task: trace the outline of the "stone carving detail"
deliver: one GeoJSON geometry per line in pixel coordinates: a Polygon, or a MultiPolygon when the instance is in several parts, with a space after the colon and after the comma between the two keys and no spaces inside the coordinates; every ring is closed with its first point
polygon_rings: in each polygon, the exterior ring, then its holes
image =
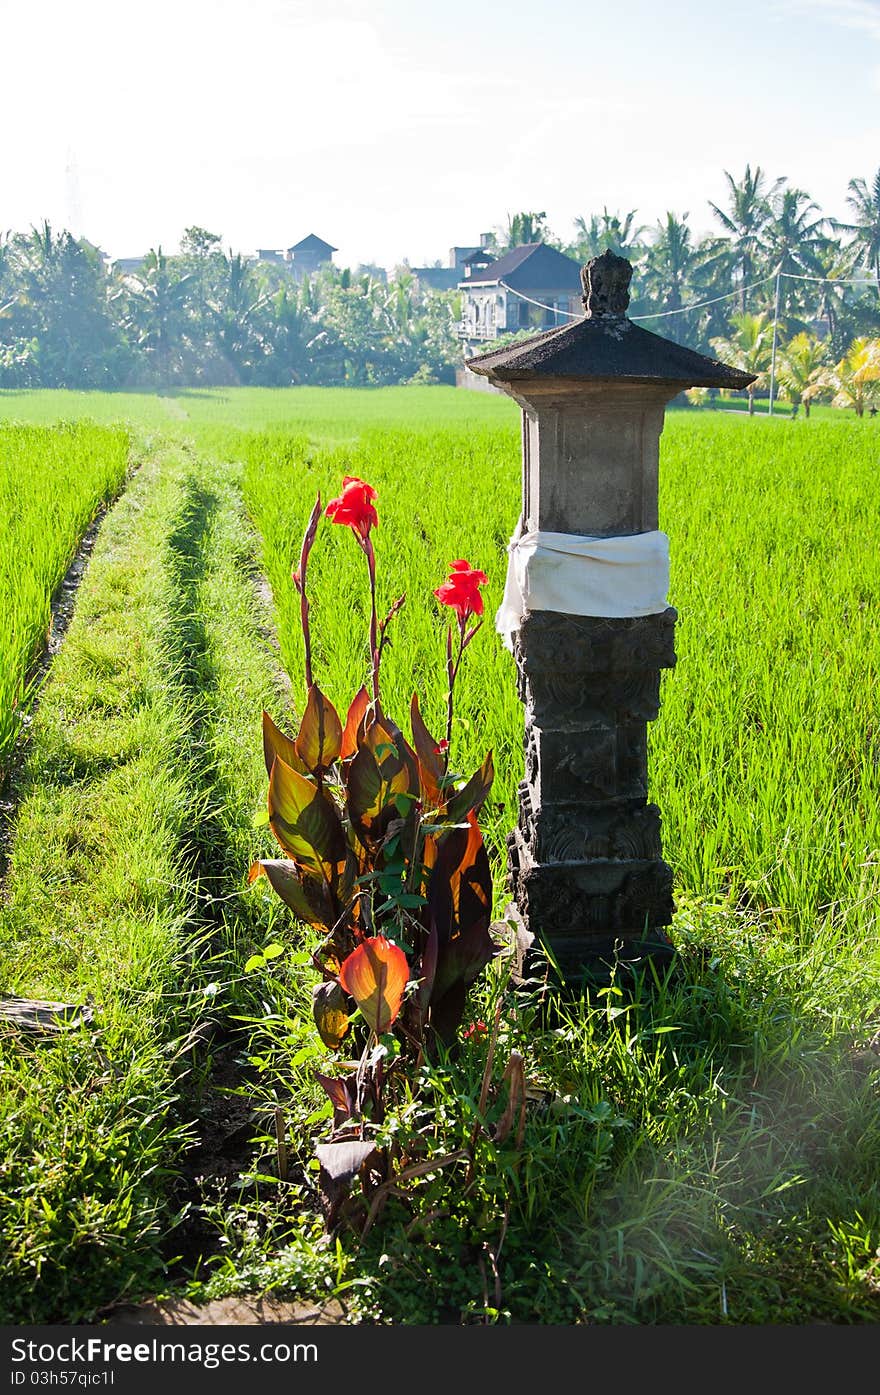
{"type": "Polygon", "coordinates": [[[513,877],[518,908],[530,924],[535,924],[552,945],[555,931],[570,935],[576,932],[639,935],[669,924],[673,911],[671,868],[661,859],[649,863],[627,864],[581,863],[574,872],[568,864],[537,868],[520,867],[513,877]]]}
{"type": "Polygon", "coordinates": [[[538,864],[595,859],[631,861],[643,861],[661,857],[660,813],[657,806],[596,806],[588,812],[579,804],[558,803],[540,807],[540,819],[534,808],[529,783],[524,781],[520,787],[519,834],[532,862],[538,864]]]}
{"type": "Polygon", "coordinates": [[[659,711],[660,671],[675,664],[674,637],[675,609],[633,619],[603,619],[534,612],[524,619],[515,641],[519,690],[526,707],[525,778],[520,787],[518,826],[507,839],[512,887],[521,915],[570,972],[579,973],[605,946],[642,943],[646,937],[668,954],[668,939],[663,931],[673,915],[672,872],[662,858],[659,809],[647,803],[647,724],[659,711]]]}
{"type": "Polygon", "coordinates": [[[518,690],[520,698],[530,713],[541,712],[544,723],[556,727],[571,727],[597,721],[610,711],[615,711],[622,720],[654,720],[660,712],[660,672],[658,668],[589,675],[518,671],[518,690]]]}
{"type": "Polygon", "coordinates": [[[582,288],[584,293],[582,298],[587,318],[609,315],[623,316],[629,305],[629,287],[632,275],[632,267],[629,261],[607,249],[603,254],[588,261],[581,271],[582,288]]]}
{"type": "Polygon", "coordinates": [[[675,665],[674,629],[678,614],[672,606],[656,614],[626,619],[597,618],[542,611],[530,612],[523,620],[515,638],[514,653],[519,667],[561,675],[608,673],[614,671],[670,668],[675,665]]]}

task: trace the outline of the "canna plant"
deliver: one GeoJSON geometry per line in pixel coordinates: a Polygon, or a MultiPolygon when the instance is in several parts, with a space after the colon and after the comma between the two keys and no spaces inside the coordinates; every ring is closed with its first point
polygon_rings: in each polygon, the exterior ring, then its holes
{"type": "Polygon", "coordinates": [[[357,1040],[362,1052],[338,1077],[316,1076],[334,1106],[333,1138],[318,1149],[325,1195],[339,1198],[370,1159],[382,1178],[386,1165],[370,1140],[384,1119],[388,1083],[409,1064],[416,1068],[437,1042],[452,1043],[461,1023],[467,991],[496,951],[490,931],[493,883],[477,817],[494,781],[492,753],[466,781],[450,770],[455,690],[463,655],[482,625],[484,574],[460,558],[434,596],[455,616],[446,636],[446,728],[439,741],[429,732],[414,694],[410,711],[411,741],[382,707],[381,663],[390,624],[406,599],[401,595],[380,623],[377,607],[376,560],[372,534],[378,523],[375,489],[358,478],[345,476],[342,493],[322,510],[335,524],[348,527],[366,559],[370,594],[369,677],[353,698],[343,719],[313,678],[307,573],[322,513],[320,494],[309,519],[293,579],[300,598],[307,700],[298,732],[291,738],[263,713],[263,746],[268,779],[268,822],[284,856],[254,862],[248,880],[264,876],[294,916],[316,932],[312,961],[321,978],[313,990],[313,1015],[322,1042],[335,1052],[357,1040]]]}

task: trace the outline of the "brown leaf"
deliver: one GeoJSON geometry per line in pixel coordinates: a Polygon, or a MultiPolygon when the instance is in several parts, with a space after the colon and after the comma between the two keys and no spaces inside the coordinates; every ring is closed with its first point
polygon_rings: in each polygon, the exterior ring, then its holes
{"type": "Polygon", "coordinates": [[[444,773],[443,760],[437,748],[438,743],[428,730],[420,714],[418,695],[413,694],[410,713],[414,746],[418,761],[423,797],[427,804],[435,807],[441,805],[444,799],[439,781],[444,773]]]}
{"type": "Polygon", "coordinates": [[[520,1119],[516,1143],[521,1146],[525,1123],[526,1093],[523,1056],[518,1051],[512,1051],[501,1084],[508,1083],[508,1099],[503,1115],[496,1125],[493,1136],[495,1142],[502,1143],[506,1140],[513,1126],[514,1119],[519,1111],[520,1119]]]}
{"type": "Polygon", "coordinates": [[[323,1170],[332,1182],[350,1182],[376,1150],[375,1144],[356,1140],[316,1145],[315,1154],[323,1170]]]}
{"type": "Polygon", "coordinates": [[[248,883],[252,884],[260,875],[265,875],[273,889],[280,898],[294,913],[298,920],[320,928],[329,928],[336,920],[336,906],[325,881],[314,876],[310,877],[294,861],[283,859],[265,859],[254,862],[249,869],[248,883]]]}
{"type": "Polygon", "coordinates": [[[490,790],[494,777],[493,755],[490,750],[481,766],[461,790],[449,797],[446,809],[446,816],[451,822],[460,823],[469,815],[478,813],[490,790]]]}

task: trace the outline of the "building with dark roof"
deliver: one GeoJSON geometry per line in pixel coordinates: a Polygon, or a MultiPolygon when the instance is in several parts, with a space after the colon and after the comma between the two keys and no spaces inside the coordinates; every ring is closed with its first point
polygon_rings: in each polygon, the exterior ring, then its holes
{"type": "Polygon", "coordinates": [[[455,246],[449,249],[448,266],[416,267],[411,268],[412,273],[422,286],[433,290],[444,291],[455,289],[461,280],[469,275],[469,265],[475,257],[478,261],[484,258],[491,259],[491,255],[485,250],[491,238],[491,233],[482,233],[480,237],[480,246],[455,246]]]}
{"type": "Polygon", "coordinates": [[[315,273],[324,265],[329,264],[332,260],[332,255],[337,249],[314,234],[310,234],[288,250],[288,256],[297,279],[302,279],[315,273]]]}
{"type": "Polygon", "coordinates": [[[505,333],[551,328],[569,322],[570,316],[582,314],[580,264],[544,242],[519,245],[495,260],[483,247],[481,257],[468,259],[458,288],[463,294],[462,318],[459,331],[467,352],[505,333]]]}
{"type": "Polygon", "coordinates": [[[317,272],[323,266],[331,263],[333,253],[338,249],[312,233],[288,249],[258,249],[257,256],[259,261],[278,263],[288,266],[297,280],[301,281],[317,272]]]}

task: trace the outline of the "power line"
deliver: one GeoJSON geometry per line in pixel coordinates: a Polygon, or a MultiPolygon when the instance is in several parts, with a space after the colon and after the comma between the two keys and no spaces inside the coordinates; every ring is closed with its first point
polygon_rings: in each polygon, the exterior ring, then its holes
{"type": "MultiPolygon", "coordinates": [[[[849,285],[872,286],[876,283],[872,277],[857,278],[818,277],[781,272],[773,272],[767,276],[745,286],[739,287],[726,294],[682,307],[665,311],[627,317],[635,321],[650,320],[678,315],[719,303],[743,294],[780,277],[836,285],[849,285]]],[[[501,279],[497,284],[516,297],[548,312],[577,320],[583,318],[580,313],[567,311],[528,296],[512,287],[501,279]]]]}
{"type": "Polygon", "coordinates": [[[870,276],[854,278],[820,277],[781,272],[781,275],[786,278],[830,284],[872,286],[876,285],[880,288],[880,281],[870,276]]]}
{"type": "Polygon", "coordinates": [[[723,301],[743,294],[771,280],[775,279],[776,273],[771,273],[770,275],[746,286],[740,287],[730,293],[707,300],[664,312],[657,312],[646,315],[630,316],[634,320],[656,319],[684,313],[723,301]]]}
{"type": "Polygon", "coordinates": [[[552,313],[564,315],[574,319],[581,319],[583,314],[567,311],[544,303],[530,297],[512,287],[507,283],[502,280],[496,283],[518,298],[529,303],[552,313]]]}

